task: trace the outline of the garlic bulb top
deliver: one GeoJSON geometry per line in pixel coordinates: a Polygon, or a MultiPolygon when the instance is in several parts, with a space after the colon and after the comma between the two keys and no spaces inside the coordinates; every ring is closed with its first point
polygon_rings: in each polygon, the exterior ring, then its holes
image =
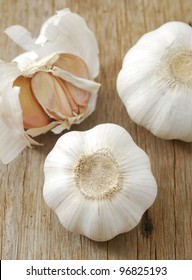
{"type": "Polygon", "coordinates": [[[152,174],[149,159],[145,152],[136,145],[126,130],[119,126],[114,124],[101,124],[85,132],[72,131],[60,137],[52,151],[48,155],[45,161],[44,169],[45,179],[43,192],[45,200],[49,207],[53,209],[58,216],[60,221],[65,228],[73,232],[84,235],[96,241],[104,241],[109,240],[121,233],[129,231],[138,224],[145,210],[151,206],[156,196],[157,190],[156,182],[152,174]]]}
{"type": "Polygon", "coordinates": [[[20,26],[12,26],[5,30],[6,34],[27,51],[17,57],[10,64],[0,60],[0,73],[1,77],[0,84],[0,130],[5,136],[6,150],[3,144],[0,142],[0,160],[4,163],[8,163],[26,146],[37,145],[39,144],[31,138],[51,130],[55,133],[59,133],[64,129],[69,129],[72,124],[81,122],[94,111],[96,105],[97,93],[100,85],[92,80],[97,76],[99,70],[98,51],[97,42],[94,35],[87,26],[83,18],[66,9],[59,12],[44,23],[41,29],[39,37],[35,40],[26,29],[20,26]],[[8,113],[2,113],[12,107],[15,108],[8,113]],[[5,151],[8,150],[13,151],[8,153],[5,151]]]}
{"type": "Polygon", "coordinates": [[[124,103],[131,119],[138,124],[143,126],[150,130],[156,136],[166,139],[179,139],[187,142],[192,141],[192,28],[187,24],[180,22],[170,22],[163,25],[159,28],[142,36],[135,46],[132,47],[124,57],[122,68],[118,76],[117,83],[117,89],[120,97],[124,103]]]}

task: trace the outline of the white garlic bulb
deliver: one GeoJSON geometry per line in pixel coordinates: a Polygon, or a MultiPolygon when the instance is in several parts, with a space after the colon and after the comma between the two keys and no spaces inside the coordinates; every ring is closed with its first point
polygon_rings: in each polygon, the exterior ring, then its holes
{"type": "Polygon", "coordinates": [[[52,151],[48,155],[45,161],[44,169],[45,179],[43,192],[45,200],[48,206],[54,210],[58,216],[61,223],[67,230],[84,235],[93,240],[100,241],[110,240],[117,235],[128,231],[135,227],[139,222],[145,210],[151,206],[155,199],[157,192],[156,182],[152,174],[149,159],[145,152],[136,145],[127,131],[123,128],[114,124],[101,124],[89,130],[84,132],[71,131],[60,137],[52,151]]]}
{"type": "Polygon", "coordinates": [[[0,83],[0,134],[4,135],[3,139],[0,143],[0,160],[4,163],[8,163],[16,157],[26,146],[40,145],[31,138],[50,131],[57,133],[70,128],[72,124],[77,124],[81,122],[95,110],[97,95],[100,85],[93,80],[98,74],[99,70],[98,47],[96,39],[94,35],[88,27],[84,19],[75,13],[71,13],[69,9],[64,9],[48,19],[43,25],[38,38],[34,40],[28,31],[23,27],[18,25],[9,27],[4,32],[26,51],[14,59],[9,63],[0,60],[0,74],[1,78],[0,83]]]}
{"type": "Polygon", "coordinates": [[[178,139],[189,142],[192,141],[192,28],[187,24],[180,22],[170,22],[163,25],[159,28],[142,36],[135,46],[132,47],[124,57],[122,68],[118,76],[117,83],[118,94],[125,105],[129,115],[134,122],[148,129],[155,135],[164,139],[178,139]]]}

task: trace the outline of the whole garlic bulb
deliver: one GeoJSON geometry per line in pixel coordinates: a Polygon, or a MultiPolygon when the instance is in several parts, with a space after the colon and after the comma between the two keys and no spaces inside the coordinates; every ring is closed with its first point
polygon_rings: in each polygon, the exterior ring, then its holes
{"type": "Polygon", "coordinates": [[[0,144],[0,158],[3,163],[8,163],[21,151],[27,146],[36,145],[40,145],[31,138],[47,132],[51,130],[55,133],[60,133],[62,130],[70,128],[72,124],[77,124],[81,122],[93,112],[96,106],[97,94],[100,85],[93,80],[99,73],[98,47],[97,42],[95,37],[86,24],[83,18],[76,14],[71,13],[69,9],[65,9],[58,12],[44,23],[40,31],[40,35],[37,39],[33,39],[28,31],[23,26],[12,26],[4,30],[6,34],[27,51],[17,57],[10,63],[0,61],[0,133],[5,136],[0,144]]]}
{"type": "Polygon", "coordinates": [[[98,241],[104,241],[109,240],[121,233],[127,232],[135,227],[139,222],[145,210],[151,206],[155,199],[157,192],[157,187],[156,182],[152,174],[149,159],[145,152],[136,145],[127,131],[118,125],[112,124],[101,124],[85,132],[72,131],[60,137],[52,151],[48,155],[45,161],[44,169],[45,179],[43,192],[45,200],[48,206],[54,210],[63,226],[70,231],[87,236],[91,239],[98,241]]]}
{"type": "Polygon", "coordinates": [[[123,65],[117,79],[117,88],[119,96],[125,105],[129,115],[134,122],[148,129],[155,135],[164,139],[178,139],[189,142],[192,141],[192,28],[187,24],[180,22],[170,22],[163,25],[159,28],[142,36],[135,46],[132,47],[125,56],[123,61],[123,65]]]}

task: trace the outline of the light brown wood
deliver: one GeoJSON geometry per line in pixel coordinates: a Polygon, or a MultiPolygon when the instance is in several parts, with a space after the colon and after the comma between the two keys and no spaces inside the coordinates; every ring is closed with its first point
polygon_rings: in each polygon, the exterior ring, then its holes
{"type": "Polygon", "coordinates": [[[81,124],[72,128],[74,130],[86,130],[100,123],[111,122],[121,125],[128,130],[137,144],[146,151],[150,158],[153,172],[158,184],[158,195],[154,204],[144,215],[139,225],[130,232],[120,235],[108,242],[98,243],[81,236],[66,231],[60,224],[57,217],[46,205],[42,196],[43,178],[43,166],[45,157],[54,145],[59,136],[49,133],[37,139],[45,144],[42,148],[26,149],[9,165],[0,165],[0,243],[1,259],[192,259],[192,144],[176,141],[165,141],[155,137],[145,129],[134,124],[127,115],[126,111],[117,94],[116,87],[116,78],[121,66],[123,57],[127,51],[139,38],[143,34],[158,27],[165,22],[175,20],[191,23],[192,4],[191,0],[98,0],[94,1],[88,0],[81,1],[75,0],[40,0],[36,1],[24,0],[0,0],[0,58],[8,61],[22,51],[3,34],[3,30],[10,25],[20,24],[26,27],[37,37],[42,22],[58,10],[67,7],[83,16],[96,35],[100,49],[100,59],[101,65],[98,80],[102,85],[99,95],[96,111],[81,124]]]}

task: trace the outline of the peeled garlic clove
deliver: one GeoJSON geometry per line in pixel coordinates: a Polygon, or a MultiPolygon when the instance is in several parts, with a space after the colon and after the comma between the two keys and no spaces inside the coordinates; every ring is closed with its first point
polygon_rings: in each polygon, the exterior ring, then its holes
{"type": "Polygon", "coordinates": [[[45,126],[50,123],[50,119],[44,111],[40,105],[35,98],[31,90],[31,79],[26,77],[20,76],[14,81],[13,86],[17,86],[20,87],[20,91],[19,98],[22,111],[24,128],[28,129],[29,128],[40,127],[45,126]]]}
{"type": "Polygon", "coordinates": [[[192,108],[191,104],[192,94],[192,51],[191,47],[192,41],[192,30],[190,26],[181,22],[170,22],[163,25],[159,28],[142,36],[140,40],[129,50],[124,59],[122,68],[117,79],[117,89],[120,97],[125,105],[129,115],[132,120],[150,130],[155,135],[164,139],[179,139],[188,142],[192,141],[192,108]]]}
{"type": "Polygon", "coordinates": [[[156,182],[152,174],[149,159],[145,152],[136,145],[127,131],[118,125],[110,124],[101,124],[87,131],[83,132],[72,131],[60,137],[53,149],[46,158],[44,168],[45,179],[43,192],[45,200],[49,207],[53,209],[58,216],[60,221],[65,228],[73,232],[84,235],[96,241],[104,241],[109,240],[121,233],[126,232],[134,228],[139,222],[145,210],[151,206],[155,199],[157,192],[157,187],[156,182]]]}
{"type": "Polygon", "coordinates": [[[44,72],[38,72],[33,76],[31,80],[31,84],[32,90],[36,98],[41,105],[44,109],[50,116],[54,118],[59,119],[63,117],[68,117],[72,116],[72,111],[66,96],[62,88],[55,77],[48,73],[44,72]]]}

